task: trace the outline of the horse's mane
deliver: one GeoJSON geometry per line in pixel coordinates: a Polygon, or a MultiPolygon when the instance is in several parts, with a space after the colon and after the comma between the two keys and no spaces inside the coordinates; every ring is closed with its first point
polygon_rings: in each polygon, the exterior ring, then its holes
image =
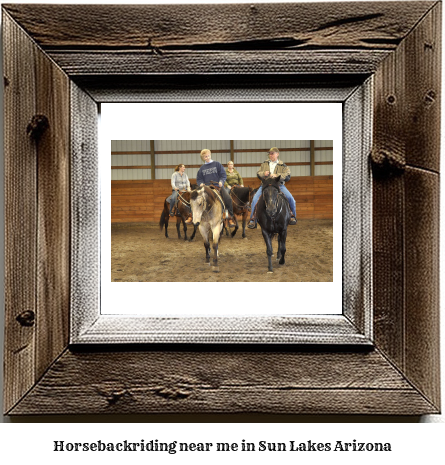
{"type": "Polygon", "coordinates": [[[207,196],[211,199],[215,201],[216,199],[215,195],[212,191],[208,186],[204,186],[203,188],[199,188],[191,192],[191,199],[194,200],[201,194],[201,190],[204,189],[204,191],[203,192],[207,194],[207,196]]]}

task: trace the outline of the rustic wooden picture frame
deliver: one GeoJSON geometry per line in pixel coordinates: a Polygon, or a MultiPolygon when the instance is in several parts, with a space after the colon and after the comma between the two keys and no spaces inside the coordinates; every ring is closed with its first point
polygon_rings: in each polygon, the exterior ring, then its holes
{"type": "MultiPolygon", "coordinates": [[[[4,56],[6,233],[5,308],[5,371],[4,412],[11,415],[63,413],[325,413],[420,414],[440,412],[438,271],[441,2],[406,2],[372,3],[213,5],[3,5],[2,16],[4,56]],[[282,346],[244,345],[74,345],[70,342],[70,300],[75,290],[70,278],[72,229],[88,214],[79,203],[75,209],[70,203],[73,176],[89,196],[91,187],[81,172],[71,172],[70,161],[74,152],[88,171],[95,169],[95,160],[88,156],[97,142],[96,121],[98,102],[146,100],[148,94],[185,95],[200,87],[216,93],[222,86],[234,89],[234,102],[243,89],[259,86],[274,89],[357,86],[373,77],[372,147],[369,159],[373,170],[373,301],[371,346],[322,344],[282,346]],[[84,124],[72,123],[81,113],[84,124]]],[[[89,250],[80,250],[76,260],[88,260],[89,250]]],[[[87,307],[92,296],[81,294],[87,307]]]]}

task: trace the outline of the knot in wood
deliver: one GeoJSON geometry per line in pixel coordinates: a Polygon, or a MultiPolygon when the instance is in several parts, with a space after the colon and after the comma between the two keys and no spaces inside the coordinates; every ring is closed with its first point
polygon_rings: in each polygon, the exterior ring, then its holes
{"type": "Polygon", "coordinates": [[[181,399],[187,398],[191,395],[190,391],[186,389],[182,389],[175,387],[163,387],[155,390],[155,394],[166,399],[176,400],[181,399]]]}
{"type": "Polygon", "coordinates": [[[40,138],[49,126],[49,122],[48,118],[44,115],[34,115],[31,120],[27,127],[27,133],[31,138],[35,140],[39,140],[40,138]]]}
{"type": "Polygon", "coordinates": [[[406,163],[405,158],[403,153],[399,153],[396,151],[392,151],[384,149],[379,149],[372,152],[370,157],[374,175],[383,176],[400,175],[405,171],[406,163]]]}
{"type": "Polygon", "coordinates": [[[32,310],[28,310],[19,314],[16,318],[16,319],[22,326],[29,327],[33,326],[35,322],[35,314],[32,310]]]}
{"type": "Polygon", "coordinates": [[[434,103],[436,99],[436,94],[434,90],[429,90],[426,95],[424,100],[427,105],[430,105],[434,103]]]}

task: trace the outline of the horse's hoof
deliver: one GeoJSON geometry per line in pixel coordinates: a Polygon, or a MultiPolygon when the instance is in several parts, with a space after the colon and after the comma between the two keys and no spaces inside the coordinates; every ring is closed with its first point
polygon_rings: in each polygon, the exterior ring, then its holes
{"type": "Polygon", "coordinates": [[[266,273],[271,274],[274,272],[270,270],[266,273]]]}
{"type": "Polygon", "coordinates": [[[218,266],[214,266],[213,268],[212,266],[212,271],[216,273],[219,273],[220,271],[218,266]]]}
{"type": "Polygon", "coordinates": [[[284,259],[280,260],[279,263],[280,265],[284,265],[285,263],[284,259]]]}

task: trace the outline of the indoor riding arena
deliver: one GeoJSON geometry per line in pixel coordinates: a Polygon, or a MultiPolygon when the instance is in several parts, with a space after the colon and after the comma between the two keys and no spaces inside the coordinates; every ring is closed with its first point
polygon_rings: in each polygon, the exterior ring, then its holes
{"type": "MultiPolygon", "coordinates": [[[[113,282],[296,282],[333,282],[333,145],[331,140],[238,140],[183,141],[179,140],[114,140],[111,145],[111,278],[113,282]],[[218,270],[206,263],[203,241],[198,228],[193,241],[185,241],[182,223],[179,239],[176,226],[177,217],[169,217],[168,239],[159,225],[165,199],[171,194],[171,177],[177,165],[184,164],[191,184],[195,183],[198,170],[202,164],[200,153],[205,148],[211,150],[212,160],[220,162],[227,170],[227,163],[232,160],[245,185],[256,189],[261,184],[256,175],[262,162],[268,159],[270,147],[278,147],[281,160],[290,168],[291,178],[285,185],[296,201],[297,225],[288,225],[287,234],[285,264],[280,266],[276,259],[277,239],[273,240],[273,273],[268,273],[268,261],[265,242],[259,224],[256,230],[245,228],[245,238],[242,237],[242,218],[238,215],[239,228],[233,238],[224,232],[219,242],[218,270]]],[[[192,235],[194,227],[191,223],[187,227],[188,239],[192,235]]]]}

